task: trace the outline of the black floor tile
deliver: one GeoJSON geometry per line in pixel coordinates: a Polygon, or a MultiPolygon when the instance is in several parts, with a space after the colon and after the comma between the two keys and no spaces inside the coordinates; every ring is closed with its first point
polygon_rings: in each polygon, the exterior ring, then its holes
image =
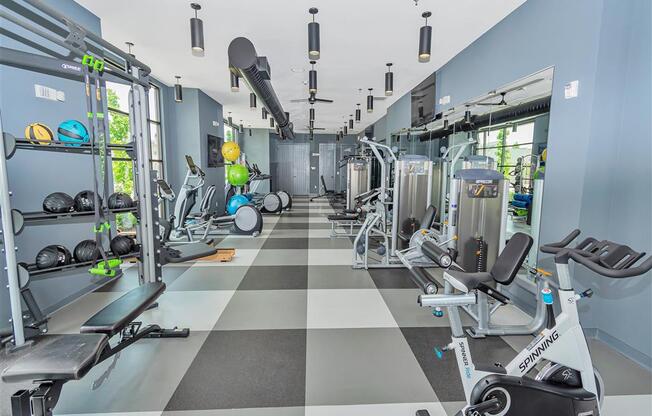
{"type": "Polygon", "coordinates": [[[401,289],[418,288],[412,281],[408,270],[403,268],[388,268],[386,269],[369,269],[369,273],[371,276],[378,289],[401,289]]]}
{"type": "Polygon", "coordinates": [[[306,222],[297,223],[295,222],[280,222],[280,221],[275,224],[274,230],[287,230],[300,229],[304,229],[308,230],[310,227],[310,223],[306,222]]]}
{"type": "Polygon", "coordinates": [[[308,249],[308,239],[306,235],[306,238],[270,238],[266,240],[261,249],[308,249]]]}
{"type": "Polygon", "coordinates": [[[302,290],[307,289],[308,281],[308,266],[295,266],[285,265],[283,266],[251,266],[240,284],[237,290],[302,290]]]}
{"type": "MultiPolygon", "coordinates": [[[[440,402],[464,401],[465,399],[461,380],[454,352],[452,351],[445,353],[443,359],[438,360],[434,352],[434,346],[439,348],[450,343],[451,339],[451,332],[449,327],[414,327],[410,328],[400,328],[410,347],[437,396],[440,402]]],[[[503,340],[499,337],[488,337],[483,339],[469,339],[471,353],[476,364],[492,364],[499,362],[504,365],[516,356],[516,352],[503,340]]]]}
{"type": "Polygon", "coordinates": [[[213,331],[208,337],[167,405],[166,410],[195,410],[305,406],[306,354],[306,330],[250,330],[248,331],[213,331]]]}

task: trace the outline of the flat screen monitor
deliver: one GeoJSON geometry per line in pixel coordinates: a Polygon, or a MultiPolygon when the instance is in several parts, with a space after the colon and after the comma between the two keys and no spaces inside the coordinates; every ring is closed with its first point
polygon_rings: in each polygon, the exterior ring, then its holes
{"type": "Polygon", "coordinates": [[[222,155],[221,150],[224,140],[222,138],[208,134],[207,137],[207,152],[208,156],[207,167],[214,168],[224,166],[224,160],[222,155]]]}

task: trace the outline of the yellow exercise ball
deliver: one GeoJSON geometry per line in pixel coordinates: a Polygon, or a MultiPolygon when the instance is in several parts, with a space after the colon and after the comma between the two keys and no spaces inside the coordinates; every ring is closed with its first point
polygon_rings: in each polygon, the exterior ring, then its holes
{"type": "Polygon", "coordinates": [[[547,147],[546,150],[545,148],[541,154],[541,160],[544,162],[546,162],[547,158],[547,147]]]}
{"type": "Polygon", "coordinates": [[[25,137],[30,143],[35,144],[46,145],[50,145],[54,137],[52,130],[46,125],[42,123],[30,123],[25,129],[25,137]]]}
{"type": "Polygon", "coordinates": [[[232,142],[226,142],[222,147],[221,152],[225,160],[231,162],[235,162],[240,155],[240,149],[238,143],[232,142]]]}

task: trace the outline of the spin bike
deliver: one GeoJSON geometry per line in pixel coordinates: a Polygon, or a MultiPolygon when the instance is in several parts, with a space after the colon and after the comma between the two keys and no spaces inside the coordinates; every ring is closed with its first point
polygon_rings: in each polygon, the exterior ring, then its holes
{"type": "MultiPolygon", "coordinates": [[[[581,233],[576,229],[562,241],[541,246],[541,252],[553,254],[558,278],[557,294],[562,312],[555,316],[553,310],[554,296],[551,289],[545,288],[540,294],[546,306],[547,324],[545,329],[505,367],[499,364],[485,365],[474,364],[460,318],[459,307],[476,303],[479,290],[500,302],[504,301],[503,295],[494,291],[488,284],[493,280],[500,282],[501,276],[480,276],[476,273],[467,273],[449,270],[444,273],[445,295],[421,295],[418,302],[422,307],[447,308],[452,332],[452,342],[435,352],[440,359],[445,351],[454,351],[456,356],[467,404],[456,416],[598,416],[604,392],[602,380],[593,366],[586,339],[579,321],[577,303],[593,295],[591,288],[578,295],[573,288],[568,263],[570,259],[600,275],[611,278],[625,278],[643,275],[652,269],[652,257],[634,266],[646,254],[634,251],[628,246],[605,240],[599,241],[594,238],[587,238],[572,248],[567,246],[581,233]],[[525,377],[529,372],[543,362],[547,363],[534,378],[525,377]],[[463,294],[452,294],[454,288],[463,294]]],[[[518,246],[528,244],[512,238],[499,257],[524,256],[527,251],[518,246]]],[[[427,410],[418,410],[417,416],[429,416],[427,410]]],[[[514,259],[515,264],[523,259],[514,259]]]]}

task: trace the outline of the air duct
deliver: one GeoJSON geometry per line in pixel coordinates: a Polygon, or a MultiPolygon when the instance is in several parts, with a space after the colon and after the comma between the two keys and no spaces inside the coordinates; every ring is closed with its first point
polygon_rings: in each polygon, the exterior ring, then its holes
{"type": "Polygon", "coordinates": [[[229,65],[231,70],[244,80],[248,85],[251,91],[256,95],[263,105],[272,115],[278,126],[280,134],[282,139],[294,139],[293,126],[289,119],[273,89],[271,82],[271,70],[266,57],[261,57],[257,56],[255,48],[251,41],[243,37],[238,37],[231,42],[228,49],[229,65]]]}

